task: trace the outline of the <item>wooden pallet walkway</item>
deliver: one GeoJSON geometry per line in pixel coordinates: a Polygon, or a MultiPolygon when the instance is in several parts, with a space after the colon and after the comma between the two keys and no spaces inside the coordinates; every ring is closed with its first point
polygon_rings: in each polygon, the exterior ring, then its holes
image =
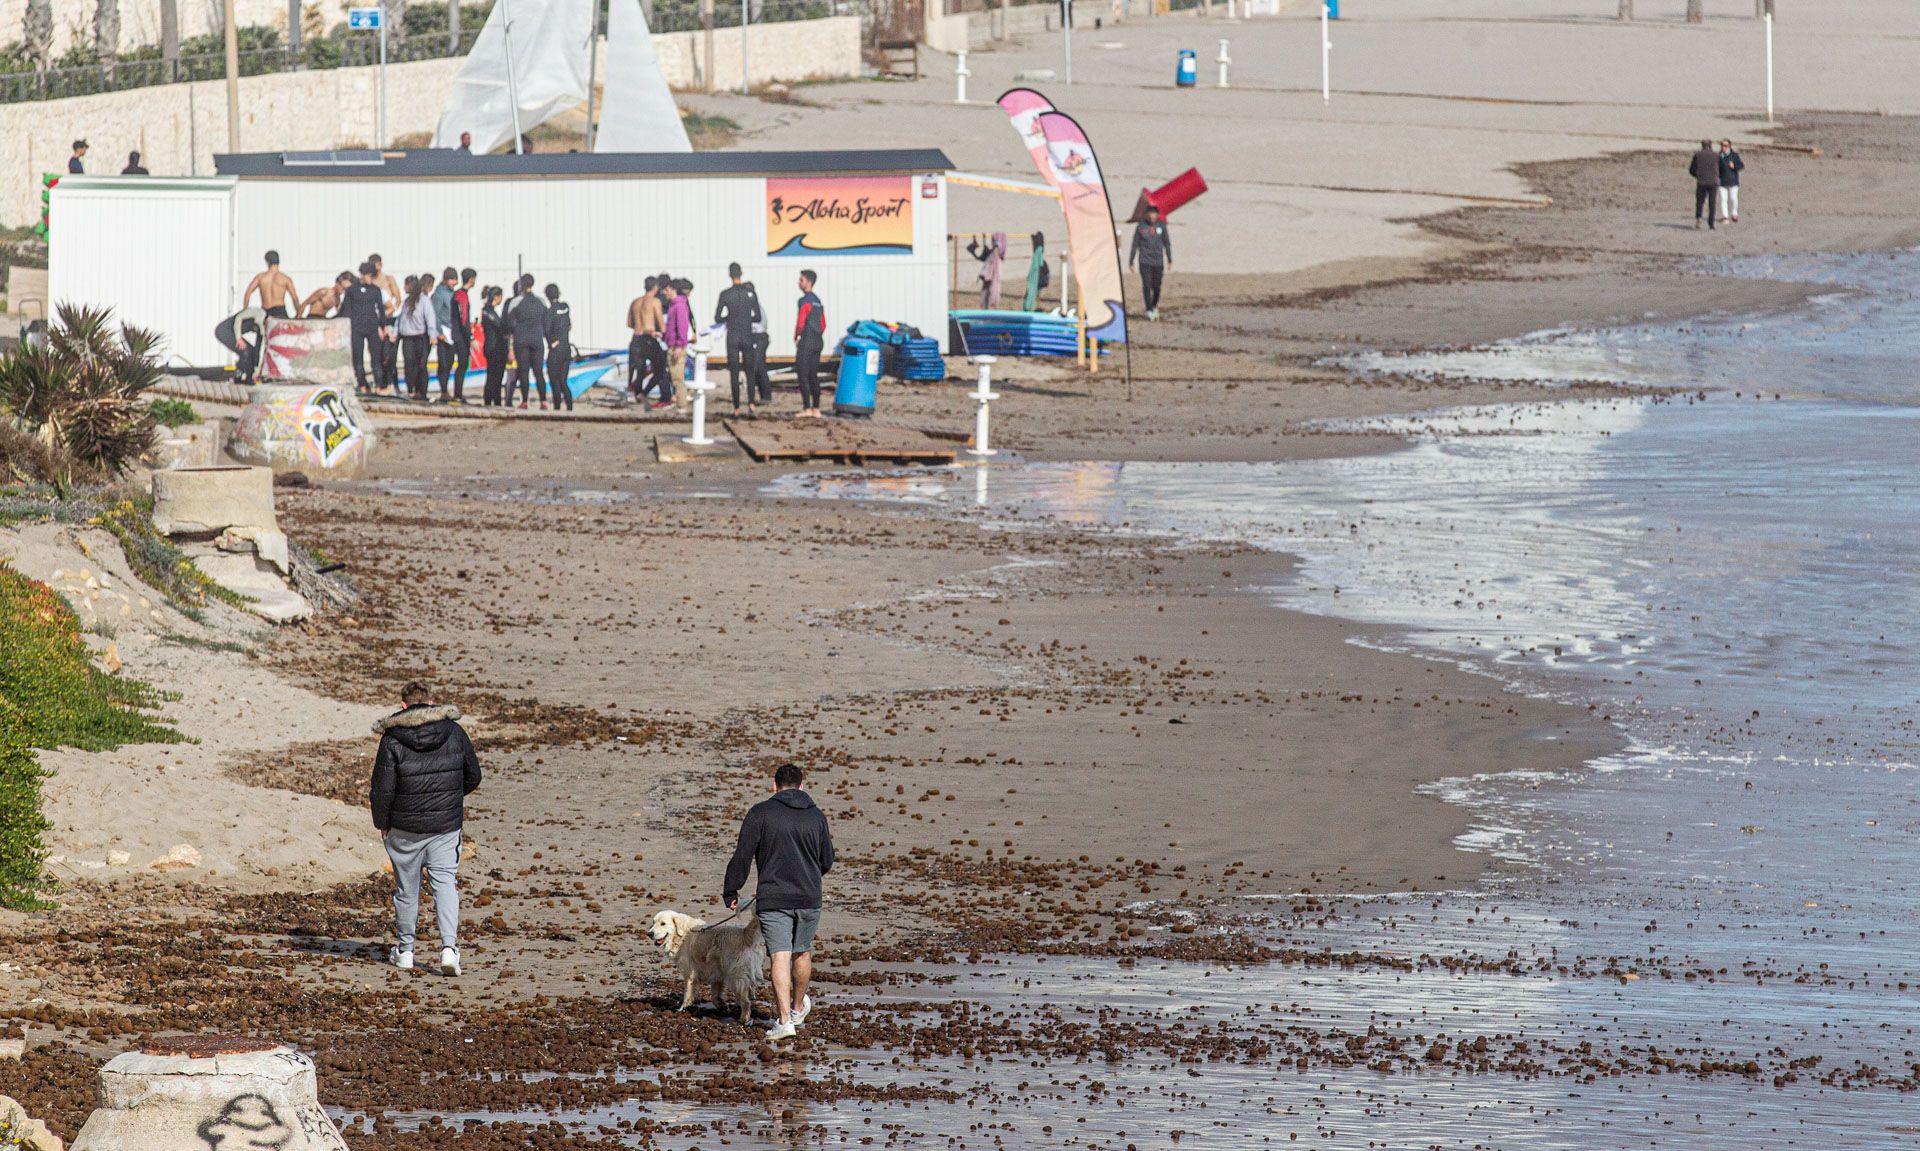
{"type": "Polygon", "coordinates": [[[959,447],[950,441],[938,440],[918,430],[846,420],[742,420],[723,420],[723,424],[755,461],[831,461],[863,465],[873,463],[951,464],[959,447]]]}

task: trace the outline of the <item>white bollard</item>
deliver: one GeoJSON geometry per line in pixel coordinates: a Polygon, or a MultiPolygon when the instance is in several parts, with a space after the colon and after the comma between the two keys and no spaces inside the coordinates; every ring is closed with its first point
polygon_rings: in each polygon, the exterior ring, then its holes
{"type": "Polygon", "coordinates": [[[1223,89],[1229,87],[1228,76],[1228,70],[1230,62],[1229,52],[1229,39],[1219,39],[1219,54],[1217,59],[1218,69],[1218,87],[1223,89]]]}
{"type": "Polygon", "coordinates": [[[976,392],[972,394],[976,404],[976,426],[973,446],[967,450],[969,454],[983,459],[997,454],[990,446],[989,433],[989,406],[991,401],[1000,397],[991,391],[991,370],[996,358],[990,355],[975,356],[975,361],[979,368],[976,392]]]}
{"type": "Polygon", "coordinates": [[[158,1039],[142,1051],[115,1056],[99,1073],[96,1107],[71,1145],[72,1151],[206,1151],[210,1148],[272,1148],[281,1151],[347,1151],[347,1145],[317,1100],[315,1068],[307,1057],[275,1042],[208,1036],[189,1036],[158,1039]]]}
{"type": "Polygon", "coordinates": [[[708,362],[711,351],[710,337],[703,335],[690,346],[689,351],[694,357],[694,378],[687,386],[694,396],[692,414],[692,435],[683,438],[683,442],[696,446],[710,445],[716,441],[706,435],[706,411],[708,395],[714,386],[708,378],[708,362]]]}
{"type": "Polygon", "coordinates": [[[961,104],[968,103],[967,88],[967,80],[971,73],[967,66],[967,52],[963,50],[957,53],[958,62],[956,72],[957,93],[955,102],[961,104]]]}

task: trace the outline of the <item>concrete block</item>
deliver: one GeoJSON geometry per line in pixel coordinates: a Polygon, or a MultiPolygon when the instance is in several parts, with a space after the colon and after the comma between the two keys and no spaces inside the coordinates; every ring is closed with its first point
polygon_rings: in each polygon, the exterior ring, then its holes
{"type": "Polygon", "coordinates": [[[154,521],[157,530],[167,535],[217,533],[232,527],[277,530],[270,469],[227,465],[217,467],[173,469],[153,473],[154,521]]]}
{"type": "Polygon", "coordinates": [[[254,614],[277,624],[294,622],[308,618],[313,614],[312,604],[287,584],[271,563],[256,555],[224,552],[212,547],[186,548],[196,567],[221,586],[251,600],[246,609],[254,614]]]}
{"type": "Polygon", "coordinates": [[[296,384],[256,386],[242,411],[227,451],[237,461],[269,467],[276,473],[299,471],[313,478],[359,478],[376,441],[365,412],[349,386],[296,384]]]}
{"type": "Polygon", "coordinates": [[[264,324],[262,378],[267,381],[325,385],[351,390],[354,386],[349,343],[350,323],[347,319],[300,319],[269,317],[264,324]]]}
{"type": "Polygon", "coordinates": [[[203,1036],[158,1039],[145,1050],[117,1055],[99,1074],[97,1106],[74,1141],[71,1151],[206,1151],[210,1148],[272,1148],[276,1151],[347,1151],[347,1145],[318,1102],[314,1064],[305,1056],[287,1047],[262,1041],[203,1036]]]}
{"type": "Polygon", "coordinates": [[[212,421],[169,429],[163,428],[158,431],[152,453],[156,469],[202,468],[219,466],[224,463],[224,451],[229,429],[226,421],[212,421]]]}

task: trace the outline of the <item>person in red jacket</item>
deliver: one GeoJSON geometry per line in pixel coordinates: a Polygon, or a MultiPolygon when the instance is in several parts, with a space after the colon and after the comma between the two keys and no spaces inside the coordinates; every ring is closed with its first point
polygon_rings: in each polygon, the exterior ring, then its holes
{"type": "Polygon", "coordinates": [[[819,360],[824,347],[824,335],[826,328],[824,305],[813,289],[818,279],[812,269],[800,271],[798,285],[801,292],[795,331],[796,346],[795,371],[801,392],[802,409],[795,418],[822,418],[818,377],[819,360]]]}

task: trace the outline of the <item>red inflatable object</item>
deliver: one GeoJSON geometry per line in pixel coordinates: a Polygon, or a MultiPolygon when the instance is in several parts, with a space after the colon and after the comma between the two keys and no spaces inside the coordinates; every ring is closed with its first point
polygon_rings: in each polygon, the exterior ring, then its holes
{"type": "Polygon", "coordinates": [[[1208,185],[1197,169],[1190,168],[1156,190],[1143,190],[1128,222],[1137,222],[1144,218],[1147,207],[1152,206],[1158,208],[1163,219],[1169,216],[1177,209],[1204,194],[1208,189],[1208,185]]]}

